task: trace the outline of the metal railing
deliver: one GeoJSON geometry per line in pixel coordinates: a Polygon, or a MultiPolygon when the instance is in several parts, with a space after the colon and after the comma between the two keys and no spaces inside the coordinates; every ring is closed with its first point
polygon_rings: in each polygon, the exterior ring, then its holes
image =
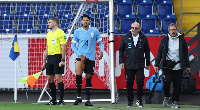
{"type": "Polygon", "coordinates": [[[197,53],[197,57],[196,55],[190,62],[190,68],[192,75],[193,75],[198,72],[199,72],[200,68],[200,22],[198,23],[192,28],[187,32],[184,34],[186,35],[190,32],[195,28],[197,27],[197,35],[196,35],[191,39],[187,42],[188,47],[195,43],[196,43],[197,40],[197,45],[191,50],[189,51],[188,56],[195,55],[193,54],[197,53]]]}

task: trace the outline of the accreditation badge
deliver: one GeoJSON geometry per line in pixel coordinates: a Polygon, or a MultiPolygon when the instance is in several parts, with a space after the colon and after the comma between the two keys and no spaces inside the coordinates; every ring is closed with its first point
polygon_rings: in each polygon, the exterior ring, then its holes
{"type": "Polygon", "coordinates": [[[55,45],[56,44],[56,40],[52,40],[52,44],[55,45]]]}

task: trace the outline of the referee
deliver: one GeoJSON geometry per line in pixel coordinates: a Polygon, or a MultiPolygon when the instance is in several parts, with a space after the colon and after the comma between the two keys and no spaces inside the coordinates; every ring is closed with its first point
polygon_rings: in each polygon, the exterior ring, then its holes
{"type": "Polygon", "coordinates": [[[57,17],[53,17],[48,20],[48,27],[49,29],[50,27],[51,31],[47,33],[47,37],[46,38],[47,40],[47,44],[44,56],[43,63],[43,68],[45,68],[46,66],[46,71],[50,92],[52,98],[49,103],[45,104],[48,105],[64,105],[63,97],[64,95],[64,84],[62,80],[62,74],[64,74],[65,57],[66,51],[66,37],[64,31],[58,27],[59,21],[57,17]],[[58,85],[58,89],[60,96],[59,102],[57,104],[56,99],[56,87],[54,82],[54,78],[56,75],[56,81],[58,85]]]}

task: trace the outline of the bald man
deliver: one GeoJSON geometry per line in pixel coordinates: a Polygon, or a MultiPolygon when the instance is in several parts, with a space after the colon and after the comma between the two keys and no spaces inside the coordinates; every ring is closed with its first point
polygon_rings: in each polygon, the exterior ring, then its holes
{"type": "Polygon", "coordinates": [[[133,86],[135,78],[136,75],[137,89],[137,96],[136,105],[140,107],[143,107],[142,100],[143,91],[144,81],[144,68],[149,69],[150,63],[150,50],[148,40],[146,36],[142,33],[140,28],[140,24],[136,22],[135,22],[131,24],[131,29],[129,32],[129,33],[122,37],[120,44],[119,51],[119,62],[121,69],[124,69],[125,67],[125,75],[126,81],[127,95],[128,103],[127,107],[132,107],[133,105],[134,94],[133,93],[133,86]],[[146,58],[146,66],[145,64],[145,60],[146,58]],[[145,57],[144,56],[145,53],[145,57]],[[125,61],[124,59],[125,57],[125,61]]]}

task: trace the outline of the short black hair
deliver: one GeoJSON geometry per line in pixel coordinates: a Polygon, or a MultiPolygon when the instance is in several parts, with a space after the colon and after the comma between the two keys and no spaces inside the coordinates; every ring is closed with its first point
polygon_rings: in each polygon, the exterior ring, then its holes
{"type": "Polygon", "coordinates": [[[81,15],[81,19],[82,21],[83,17],[87,17],[90,21],[90,16],[86,14],[85,13],[82,17],[81,15]]]}

